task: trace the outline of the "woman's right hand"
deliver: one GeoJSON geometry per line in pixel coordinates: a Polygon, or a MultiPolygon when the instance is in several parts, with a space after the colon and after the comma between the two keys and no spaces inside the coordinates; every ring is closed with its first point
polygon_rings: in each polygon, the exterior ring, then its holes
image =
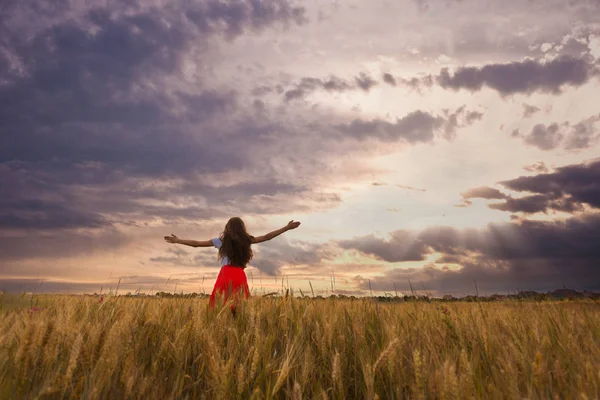
{"type": "Polygon", "coordinates": [[[165,236],[164,239],[169,243],[173,243],[177,244],[179,239],[178,237],[173,234],[170,235],[172,236],[165,236]]]}

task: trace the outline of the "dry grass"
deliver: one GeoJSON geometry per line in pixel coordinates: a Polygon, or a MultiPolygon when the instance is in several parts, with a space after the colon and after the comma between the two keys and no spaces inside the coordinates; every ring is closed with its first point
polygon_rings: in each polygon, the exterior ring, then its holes
{"type": "Polygon", "coordinates": [[[234,320],[227,309],[222,313],[208,311],[206,300],[182,299],[106,297],[102,303],[92,297],[58,296],[39,296],[36,311],[26,307],[4,307],[0,311],[0,398],[181,399],[207,398],[380,399],[406,398],[423,399],[600,399],[600,304],[590,301],[568,302],[447,303],[449,314],[442,314],[435,303],[376,304],[369,300],[315,300],[288,298],[256,298],[247,303],[234,320]]]}

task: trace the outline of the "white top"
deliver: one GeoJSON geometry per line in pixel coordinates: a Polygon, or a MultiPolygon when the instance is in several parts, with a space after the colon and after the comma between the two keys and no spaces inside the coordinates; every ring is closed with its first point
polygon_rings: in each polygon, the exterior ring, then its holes
{"type": "MultiPolygon", "coordinates": [[[[222,243],[223,242],[219,239],[221,238],[215,238],[211,240],[215,248],[219,249],[221,247],[222,243]]],[[[228,264],[228,259],[225,255],[221,261],[221,265],[223,266],[228,264]]]]}

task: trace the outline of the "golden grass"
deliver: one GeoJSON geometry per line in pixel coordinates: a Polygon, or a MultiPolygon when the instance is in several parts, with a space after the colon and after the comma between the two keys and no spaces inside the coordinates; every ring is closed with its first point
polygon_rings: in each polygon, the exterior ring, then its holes
{"type": "Polygon", "coordinates": [[[439,303],[411,302],[396,304],[377,304],[369,300],[315,300],[291,298],[255,298],[244,304],[234,319],[226,308],[223,312],[207,311],[207,301],[198,299],[105,297],[102,303],[95,297],[49,295],[36,297],[37,312],[26,307],[3,307],[0,311],[0,398],[166,399],[275,398],[312,399],[458,399],[600,399],[600,303],[591,301],[552,302],[446,303],[448,316],[437,309],[439,303]]]}

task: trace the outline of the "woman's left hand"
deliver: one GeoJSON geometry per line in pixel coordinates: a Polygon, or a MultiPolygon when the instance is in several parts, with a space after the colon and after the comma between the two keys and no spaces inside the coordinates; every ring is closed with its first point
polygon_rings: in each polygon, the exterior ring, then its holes
{"type": "Polygon", "coordinates": [[[289,221],[289,223],[287,225],[287,229],[289,230],[296,229],[300,224],[300,222],[291,220],[293,221],[289,221]]]}

